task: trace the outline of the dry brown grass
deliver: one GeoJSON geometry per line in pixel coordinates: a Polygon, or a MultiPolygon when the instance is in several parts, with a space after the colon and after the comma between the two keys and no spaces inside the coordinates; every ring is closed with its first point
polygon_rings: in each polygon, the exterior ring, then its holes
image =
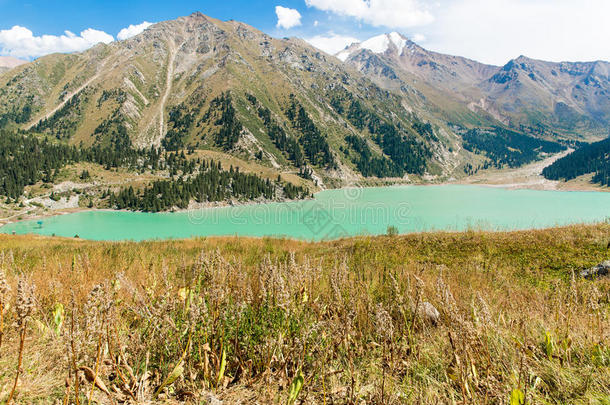
{"type": "MultiPolygon", "coordinates": [[[[302,373],[305,382],[296,403],[507,403],[520,392],[528,403],[608,403],[610,399],[610,282],[581,280],[572,274],[608,258],[609,224],[505,233],[469,232],[350,239],[320,243],[265,239],[223,238],[141,243],[102,243],[43,237],[0,236],[0,265],[14,294],[19,277],[36,286],[34,311],[27,323],[23,368],[16,391],[17,402],[69,403],[94,401],[99,402],[198,402],[213,394],[227,403],[288,403],[291,383],[302,373]],[[438,323],[421,315],[428,302],[440,311],[438,323]]],[[[20,337],[13,295],[5,305],[5,336],[0,351],[0,400],[7,398],[15,375],[20,337]]]]}

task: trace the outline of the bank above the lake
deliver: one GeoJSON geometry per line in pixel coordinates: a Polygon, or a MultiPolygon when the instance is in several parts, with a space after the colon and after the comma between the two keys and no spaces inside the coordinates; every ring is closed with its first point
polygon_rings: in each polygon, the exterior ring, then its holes
{"type": "Polygon", "coordinates": [[[520,190],[461,185],[432,185],[428,186],[406,186],[329,190],[318,193],[313,200],[209,208],[173,213],[142,213],[119,211],[88,211],[8,224],[0,229],[4,233],[53,235],[98,240],[127,240],[178,239],[202,236],[235,235],[257,237],[282,237],[306,240],[338,239],[351,236],[385,234],[390,226],[400,233],[407,233],[438,230],[460,231],[470,229],[495,230],[511,230],[543,228],[569,224],[602,222],[610,216],[610,193],[520,190]]]}

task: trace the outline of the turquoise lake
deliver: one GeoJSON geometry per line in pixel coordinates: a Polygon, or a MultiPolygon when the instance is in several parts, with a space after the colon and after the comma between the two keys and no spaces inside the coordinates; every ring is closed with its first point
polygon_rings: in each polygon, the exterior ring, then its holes
{"type": "Polygon", "coordinates": [[[385,234],[389,225],[394,226],[402,233],[436,230],[464,230],[468,229],[507,230],[540,228],[566,224],[599,222],[610,218],[610,193],[598,192],[575,192],[516,190],[489,187],[458,185],[440,185],[436,186],[408,186],[377,188],[360,188],[324,191],[317,194],[313,200],[285,203],[256,204],[232,207],[212,208],[176,213],[144,213],[101,211],[83,212],[9,224],[0,228],[1,233],[54,235],[95,240],[144,240],[228,235],[285,237],[308,240],[334,239],[347,236],[385,234]]]}

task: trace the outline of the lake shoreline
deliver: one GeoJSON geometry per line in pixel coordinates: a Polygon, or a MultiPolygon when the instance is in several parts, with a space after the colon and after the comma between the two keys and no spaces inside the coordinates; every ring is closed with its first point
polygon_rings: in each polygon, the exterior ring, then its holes
{"type": "Polygon", "coordinates": [[[543,170],[558,160],[572,152],[574,149],[568,149],[560,153],[548,156],[545,158],[522,166],[517,168],[499,169],[489,169],[484,171],[455,181],[456,184],[473,185],[511,189],[511,190],[524,189],[552,191],[583,191],[610,192],[610,187],[604,187],[591,182],[592,174],[583,176],[566,182],[546,179],[542,174],[543,170]]]}
{"type": "MultiPolygon", "coordinates": [[[[496,189],[568,192],[583,192],[610,193],[610,188],[592,185],[588,187],[544,187],[537,184],[523,183],[477,183],[467,178],[453,181],[414,183],[399,183],[382,186],[369,185],[365,186],[352,186],[316,191],[313,198],[296,200],[225,201],[201,203],[190,202],[189,207],[183,209],[177,208],[167,211],[155,212],[151,214],[167,214],[196,212],[202,210],[211,210],[230,207],[243,207],[257,205],[291,203],[312,200],[320,193],[327,191],[344,191],[356,189],[364,190],[371,189],[383,189],[405,187],[463,186],[469,186],[496,189]]],[[[143,211],[120,210],[107,208],[74,207],[76,208],[61,208],[31,215],[27,213],[18,213],[6,218],[0,218],[0,229],[8,225],[20,222],[49,219],[53,217],[86,212],[103,212],[148,213],[143,211]]],[[[566,182],[545,180],[551,184],[558,185],[566,182]]]]}
{"type": "Polygon", "coordinates": [[[447,183],[432,185],[400,185],[378,188],[374,187],[328,190],[315,194],[315,199],[286,202],[254,202],[206,204],[170,213],[147,213],[101,209],[71,209],[45,216],[6,224],[0,228],[0,233],[32,233],[97,240],[130,240],[181,239],[199,237],[237,235],[248,237],[268,237],[307,240],[337,239],[360,235],[378,235],[386,233],[391,225],[400,233],[439,231],[491,230],[515,230],[538,229],[577,223],[587,224],[607,221],[610,194],[593,192],[568,192],[558,189],[551,193],[540,190],[513,190],[505,188],[447,183]],[[62,216],[70,217],[63,219],[43,220],[62,216]]]}
{"type": "MultiPolygon", "coordinates": [[[[585,179],[578,179],[568,182],[549,180],[542,176],[543,169],[573,151],[569,149],[562,152],[514,169],[487,170],[464,178],[443,181],[403,182],[397,180],[394,184],[357,186],[347,186],[334,189],[320,190],[315,193],[313,199],[321,192],[331,190],[340,190],[403,187],[416,186],[443,186],[460,185],[512,190],[525,190],[575,192],[595,192],[606,193],[610,192],[610,187],[603,187],[589,182],[585,179]]],[[[82,212],[143,212],[141,211],[117,210],[106,208],[73,207],[54,209],[41,213],[37,212],[31,215],[27,213],[18,213],[6,218],[0,218],[0,228],[13,223],[36,220],[41,220],[52,217],[82,212]]],[[[244,201],[230,200],[214,202],[199,203],[191,202],[187,208],[158,212],[161,213],[175,213],[194,212],[204,209],[209,209],[246,206],[275,203],[286,203],[310,200],[311,198],[300,200],[262,200],[244,201]]]]}
{"type": "Polygon", "coordinates": [[[155,212],[135,211],[124,209],[98,208],[79,207],[71,208],[62,208],[45,212],[41,214],[34,214],[26,217],[27,214],[15,214],[8,218],[0,219],[0,228],[10,224],[27,221],[38,220],[59,216],[87,212],[112,212],[162,214],[182,213],[195,212],[203,209],[207,210],[212,209],[232,207],[237,207],[275,203],[286,203],[311,200],[313,198],[307,198],[298,200],[262,200],[240,201],[232,200],[201,203],[191,202],[188,207],[183,209],[177,208],[171,210],[155,212]],[[21,219],[14,220],[11,218],[22,216],[21,219]]]}

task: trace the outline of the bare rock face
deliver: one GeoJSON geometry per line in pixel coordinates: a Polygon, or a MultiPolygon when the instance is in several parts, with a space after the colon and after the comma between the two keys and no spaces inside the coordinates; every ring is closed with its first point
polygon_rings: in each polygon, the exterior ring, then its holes
{"type": "Polygon", "coordinates": [[[605,261],[595,266],[586,270],[581,271],[580,276],[587,279],[597,279],[603,277],[610,277],[610,261],[605,261]]]}
{"type": "Polygon", "coordinates": [[[433,325],[437,325],[440,320],[440,314],[438,310],[430,303],[425,301],[418,306],[417,315],[425,322],[433,325]]]}

